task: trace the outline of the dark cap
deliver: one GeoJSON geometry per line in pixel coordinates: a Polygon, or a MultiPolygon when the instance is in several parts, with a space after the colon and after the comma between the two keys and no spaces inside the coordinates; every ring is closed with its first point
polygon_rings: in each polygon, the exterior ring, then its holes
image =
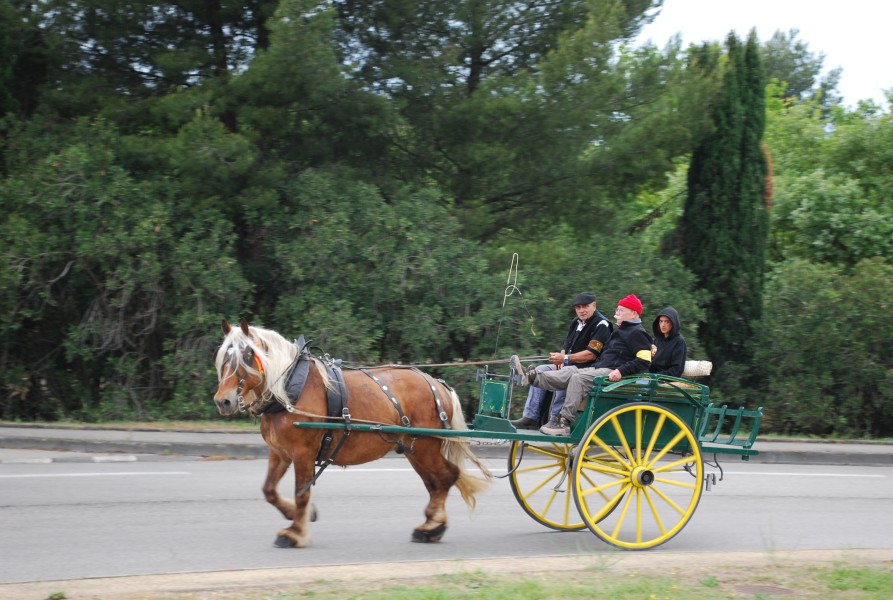
{"type": "Polygon", "coordinates": [[[590,304],[597,301],[595,295],[589,292],[582,292],[576,296],[572,303],[572,307],[575,307],[579,305],[585,305],[590,304]]]}

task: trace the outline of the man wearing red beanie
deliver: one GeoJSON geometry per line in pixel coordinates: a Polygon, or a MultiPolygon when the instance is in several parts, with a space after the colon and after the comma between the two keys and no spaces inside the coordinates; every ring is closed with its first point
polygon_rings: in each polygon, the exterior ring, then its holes
{"type": "Polygon", "coordinates": [[[592,388],[594,378],[608,376],[611,381],[618,381],[625,376],[650,370],[652,339],[642,325],[640,316],[643,311],[642,302],[634,295],[629,295],[619,301],[614,316],[617,324],[597,361],[590,367],[575,370],[537,371],[531,368],[525,371],[517,355],[512,356],[511,361],[517,373],[525,373],[522,382],[552,391],[566,390],[565,403],[558,416],[540,429],[543,434],[565,436],[570,435],[577,417],[577,412],[585,397],[592,388]]]}

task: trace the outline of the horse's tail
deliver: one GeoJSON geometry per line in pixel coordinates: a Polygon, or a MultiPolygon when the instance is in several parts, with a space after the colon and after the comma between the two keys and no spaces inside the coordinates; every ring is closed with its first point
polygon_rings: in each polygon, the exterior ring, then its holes
{"type": "MultiPolygon", "coordinates": [[[[492,480],[492,474],[471,451],[468,438],[451,438],[444,438],[442,446],[442,453],[446,459],[457,466],[459,470],[459,477],[455,485],[459,490],[464,501],[469,507],[474,508],[476,504],[475,494],[488,488],[492,480]],[[482,476],[472,475],[464,466],[465,460],[469,461],[481,471],[482,476]]],[[[460,400],[455,391],[450,390],[452,402],[452,414],[450,425],[452,429],[461,430],[467,429],[460,400]]]]}

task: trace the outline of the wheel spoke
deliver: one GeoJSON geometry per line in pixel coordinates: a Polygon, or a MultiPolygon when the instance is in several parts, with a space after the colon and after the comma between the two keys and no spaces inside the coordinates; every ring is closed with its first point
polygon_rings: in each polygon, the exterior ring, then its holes
{"type": "Polygon", "coordinates": [[[630,473],[630,469],[620,469],[612,467],[602,465],[594,466],[589,466],[585,466],[586,471],[591,471],[602,474],[623,477],[627,477],[630,473]]]}
{"type": "Polygon", "coordinates": [[[594,493],[600,493],[606,490],[619,485],[624,485],[627,480],[619,478],[617,480],[588,489],[582,492],[581,494],[584,498],[594,493]]]}
{"type": "Polygon", "coordinates": [[[694,489],[697,485],[695,482],[681,481],[663,478],[655,478],[653,485],[659,483],[678,487],[688,489],[694,489]]]}
{"type": "MultiPolygon", "coordinates": [[[[632,493],[629,493],[626,498],[623,508],[619,516],[615,528],[610,536],[616,539],[622,526],[625,521],[628,511],[632,501],[633,495],[632,493]]],[[[624,491],[628,491],[631,486],[629,485],[624,487],[624,491]]]]}
{"type": "Polygon", "coordinates": [[[623,486],[613,497],[609,498],[604,507],[595,514],[588,518],[589,523],[594,526],[614,510],[627,492],[630,486],[623,486]]]}
{"type": "Polygon", "coordinates": [[[597,437],[593,437],[590,442],[594,443],[608,454],[617,462],[622,464],[626,464],[627,460],[615,451],[615,449],[605,443],[597,437]]]}
{"type": "Polygon", "coordinates": [[[569,462],[570,446],[552,442],[535,445],[524,442],[514,442],[509,456],[510,482],[514,496],[524,511],[536,521],[547,527],[561,531],[572,531],[585,528],[585,524],[573,508],[570,490],[554,489],[569,473],[569,462]],[[565,494],[564,502],[559,499],[559,494],[565,494]]]}
{"type": "Polygon", "coordinates": [[[540,490],[547,484],[553,480],[557,477],[561,475],[563,469],[558,469],[554,471],[554,472],[524,495],[523,496],[525,500],[527,499],[540,490]]]}
{"type": "Polygon", "coordinates": [[[566,457],[558,450],[557,446],[553,449],[547,448],[543,446],[538,446],[529,444],[525,444],[525,449],[531,452],[560,460],[562,460],[566,457]]]}
{"type": "Polygon", "coordinates": [[[657,495],[676,511],[678,514],[683,515],[685,510],[681,507],[674,501],[666,495],[658,488],[652,487],[652,489],[656,495],[657,495]]]}
{"type": "MultiPolygon", "coordinates": [[[[667,472],[673,470],[677,467],[687,464],[691,462],[691,456],[684,456],[679,459],[670,463],[656,467],[650,469],[655,473],[662,472],[667,472]]],[[[675,472],[681,472],[680,470],[675,472]]]]}
{"type": "MultiPolygon", "coordinates": [[[[626,436],[621,427],[619,420],[615,417],[610,419],[610,422],[614,429],[616,434],[622,445],[627,456],[632,460],[633,454],[629,446],[626,436]]],[[[635,463],[632,465],[635,466],[635,463]]]]}
{"type": "Polygon", "coordinates": [[[685,437],[687,432],[681,428],[670,442],[665,445],[664,446],[653,460],[648,464],[648,468],[652,468],[654,464],[661,460],[667,453],[675,447],[675,445],[685,437]]]}
{"type": "Polygon", "coordinates": [[[527,467],[515,469],[517,473],[528,473],[538,471],[553,469],[557,468],[562,471],[563,467],[562,463],[556,461],[556,462],[547,463],[539,465],[532,465],[527,467]]]}
{"type": "Polygon", "coordinates": [[[651,511],[651,513],[662,535],[666,533],[666,530],[660,517],[660,514],[656,507],[649,491],[645,488],[644,493],[651,511]]]}

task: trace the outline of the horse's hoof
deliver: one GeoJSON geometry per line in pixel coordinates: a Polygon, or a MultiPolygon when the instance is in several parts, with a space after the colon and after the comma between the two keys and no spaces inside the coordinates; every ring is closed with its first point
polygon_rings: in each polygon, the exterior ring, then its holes
{"type": "Polygon", "coordinates": [[[296,547],[296,543],[290,537],[279,535],[274,542],[274,546],[281,548],[291,548],[296,547]]]}
{"type": "Polygon", "coordinates": [[[442,538],[446,529],[446,524],[442,524],[432,530],[428,531],[414,530],[412,536],[412,541],[418,543],[428,543],[439,542],[442,538]]]}
{"type": "Polygon", "coordinates": [[[309,520],[311,521],[309,522],[315,522],[317,521],[319,517],[319,513],[315,505],[311,503],[309,520]]]}

